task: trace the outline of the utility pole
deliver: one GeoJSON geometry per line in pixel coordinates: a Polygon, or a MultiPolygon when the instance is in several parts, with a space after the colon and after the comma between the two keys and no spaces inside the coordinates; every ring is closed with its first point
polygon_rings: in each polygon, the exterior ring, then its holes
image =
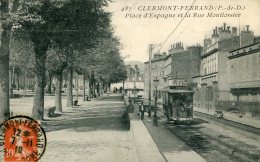
{"type": "Polygon", "coordinates": [[[152,44],[149,44],[149,105],[148,116],[151,117],[151,64],[152,50],[152,44]]]}
{"type": "Polygon", "coordinates": [[[135,65],[135,70],[134,83],[134,102],[135,104],[136,94],[136,88],[137,74],[137,65],[135,65]]]}
{"type": "Polygon", "coordinates": [[[153,45],[155,44],[149,44],[149,109],[148,114],[150,118],[151,116],[151,66],[152,54],[152,50],[156,47],[160,46],[162,44],[153,45]]]}

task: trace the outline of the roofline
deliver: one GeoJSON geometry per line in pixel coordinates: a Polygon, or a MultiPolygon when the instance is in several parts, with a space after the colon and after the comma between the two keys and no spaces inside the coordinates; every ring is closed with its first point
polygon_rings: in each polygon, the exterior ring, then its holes
{"type": "Polygon", "coordinates": [[[230,53],[235,51],[240,50],[244,48],[245,48],[255,45],[260,44],[260,43],[255,43],[242,47],[238,48],[229,52],[230,53]]]}
{"type": "MultiPolygon", "coordinates": [[[[165,60],[166,57],[164,58],[153,60],[151,60],[151,62],[155,62],[165,60]]],[[[144,64],[149,63],[149,61],[145,61],[147,62],[144,62],[144,64]]]]}

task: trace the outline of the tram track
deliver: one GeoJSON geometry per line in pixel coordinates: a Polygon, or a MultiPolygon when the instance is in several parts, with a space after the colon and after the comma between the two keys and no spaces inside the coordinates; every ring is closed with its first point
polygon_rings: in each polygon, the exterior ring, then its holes
{"type": "Polygon", "coordinates": [[[190,147],[195,151],[204,156],[206,152],[207,156],[217,157],[219,153],[219,152],[227,157],[232,161],[241,162],[250,162],[254,161],[257,162],[259,159],[259,154],[257,153],[258,152],[254,153],[248,151],[242,147],[241,148],[236,145],[233,145],[222,139],[227,138],[223,136],[218,136],[216,137],[205,134],[199,131],[200,127],[194,127],[186,125],[180,125],[180,126],[165,124],[166,128],[169,130],[180,139],[183,141],[190,147]]]}
{"type": "MultiPolygon", "coordinates": [[[[185,142],[185,144],[192,148],[192,149],[198,153],[208,161],[224,161],[245,162],[258,162],[260,158],[259,154],[259,150],[255,150],[250,146],[246,144],[241,144],[241,142],[221,134],[216,136],[201,130],[205,127],[199,124],[208,123],[208,121],[201,119],[196,119],[200,121],[195,121],[190,125],[176,125],[164,122],[165,121],[160,120],[160,124],[164,125],[166,128],[180,139],[185,142]],[[218,159],[221,155],[221,160],[216,160],[218,159]],[[250,147],[252,149],[246,149],[250,147]]],[[[256,132],[251,130],[250,132],[256,132]]]]}
{"type": "Polygon", "coordinates": [[[211,115],[203,113],[196,111],[194,111],[194,115],[200,117],[208,119],[215,122],[231,126],[232,127],[240,129],[248,132],[253,133],[257,135],[260,135],[260,129],[258,128],[257,128],[247,125],[239,123],[225,119],[221,118],[222,119],[218,118],[217,118],[211,115]]]}

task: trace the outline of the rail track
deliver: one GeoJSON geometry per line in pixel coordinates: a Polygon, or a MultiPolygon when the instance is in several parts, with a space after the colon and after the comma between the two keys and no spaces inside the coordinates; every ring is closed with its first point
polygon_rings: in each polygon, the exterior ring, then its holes
{"type": "Polygon", "coordinates": [[[214,120],[216,123],[219,122],[222,124],[226,124],[233,127],[241,129],[245,131],[249,131],[255,134],[259,135],[259,130],[249,126],[222,119],[218,119],[212,116],[208,115],[205,117],[204,114],[195,112],[195,116],[204,116],[201,120],[197,118],[191,125],[177,125],[170,123],[160,121],[160,124],[164,125],[166,128],[180,139],[185,142],[185,144],[192,148],[195,151],[203,157],[210,162],[220,161],[247,162],[258,162],[260,159],[260,154],[259,150],[256,150],[251,146],[242,143],[238,140],[230,138],[221,134],[217,136],[213,136],[200,130],[203,129],[202,123],[206,123],[209,121],[202,119],[208,117],[210,120],[214,120]]]}
{"type": "Polygon", "coordinates": [[[212,120],[213,121],[223,124],[228,125],[232,127],[236,128],[249,132],[253,133],[257,135],[260,135],[260,129],[258,128],[243,124],[232,121],[226,119],[216,118],[214,116],[199,112],[195,111],[194,110],[194,115],[200,117],[201,117],[212,120]]]}

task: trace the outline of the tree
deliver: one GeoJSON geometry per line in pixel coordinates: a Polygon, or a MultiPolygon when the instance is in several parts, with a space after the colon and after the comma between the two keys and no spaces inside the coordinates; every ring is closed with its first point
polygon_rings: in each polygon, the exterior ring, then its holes
{"type": "Polygon", "coordinates": [[[72,86],[73,72],[75,71],[78,73],[85,74],[82,69],[79,65],[83,65],[81,60],[85,60],[84,64],[88,63],[84,57],[87,57],[88,53],[85,52],[86,49],[91,47],[95,45],[96,41],[102,38],[110,36],[112,34],[107,30],[110,26],[110,14],[103,10],[103,6],[107,5],[106,1],[87,1],[82,0],[78,1],[71,1],[60,9],[60,14],[62,17],[55,22],[59,22],[58,20],[64,20],[59,23],[59,29],[66,30],[66,34],[60,34],[56,36],[54,40],[62,47],[67,46],[71,47],[70,56],[70,61],[67,67],[68,74],[67,95],[67,106],[73,107],[72,106],[73,97],[72,92],[72,86]]]}
{"type": "Polygon", "coordinates": [[[68,50],[67,48],[61,49],[54,45],[48,50],[47,54],[48,53],[46,65],[47,68],[49,73],[52,73],[56,79],[55,90],[55,103],[56,111],[58,112],[62,112],[62,103],[61,96],[62,88],[63,76],[63,72],[67,66],[68,62],[68,50]]]}
{"type": "MultiPolygon", "coordinates": [[[[29,69],[31,69],[34,67],[34,63],[33,59],[34,53],[32,44],[29,40],[24,38],[22,39],[21,39],[18,37],[16,37],[16,33],[13,33],[11,38],[11,42],[10,59],[9,68],[11,72],[11,83],[14,84],[14,75],[15,73],[18,77],[17,79],[19,79],[19,77],[23,76],[23,83],[24,97],[26,94],[26,80],[29,74],[29,69]]],[[[13,91],[12,93],[13,87],[12,85],[11,88],[11,97],[13,93],[13,91]]],[[[19,84],[18,83],[17,88],[19,88],[19,84]]]]}
{"type": "Polygon", "coordinates": [[[10,18],[10,12],[14,13],[16,12],[19,5],[19,0],[14,0],[12,4],[12,8],[11,11],[9,10],[11,6],[9,2],[9,0],[0,0],[0,10],[1,14],[0,25],[1,25],[0,29],[2,28],[0,42],[1,40],[0,53],[0,121],[6,119],[10,117],[9,98],[9,63],[10,43],[11,32],[13,21],[11,16],[10,18]]]}
{"type": "MultiPolygon", "coordinates": [[[[35,54],[35,60],[36,64],[35,69],[35,92],[33,108],[32,115],[35,119],[43,120],[44,98],[45,74],[45,63],[47,56],[47,51],[52,41],[59,42],[61,40],[61,44],[65,45],[69,45],[69,41],[75,49],[82,47],[82,43],[87,43],[87,38],[94,38],[103,31],[103,27],[106,27],[110,21],[108,15],[103,11],[102,7],[107,4],[105,0],[101,1],[91,0],[90,1],[80,0],[76,1],[72,0],[55,1],[57,0],[41,0],[32,2],[26,4],[24,16],[21,16],[19,20],[22,27],[29,35],[33,43],[35,54]],[[55,39],[58,38],[62,38],[68,38],[69,39],[55,39]],[[77,41],[79,42],[80,46],[77,46],[77,41]]],[[[68,66],[70,75],[74,66],[68,66]]]]}

